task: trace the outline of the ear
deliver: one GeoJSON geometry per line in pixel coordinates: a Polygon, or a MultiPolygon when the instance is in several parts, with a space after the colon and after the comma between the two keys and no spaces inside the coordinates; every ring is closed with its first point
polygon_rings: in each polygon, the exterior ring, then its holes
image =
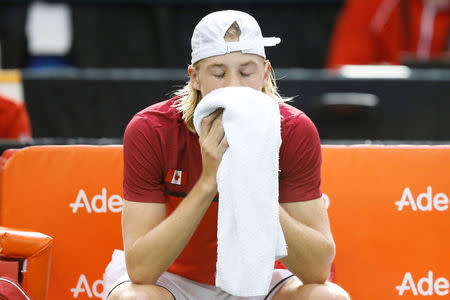
{"type": "Polygon", "coordinates": [[[190,76],[190,80],[194,89],[200,91],[199,75],[198,69],[197,69],[192,65],[191,64],[188,68],[189,76],[190,76]]]}
{"type": "Polygon", "coordinates": [[[264,87],[266,87],[270,79],[271,65],[269,60],[265,60],[264,63],[264,87]]]}

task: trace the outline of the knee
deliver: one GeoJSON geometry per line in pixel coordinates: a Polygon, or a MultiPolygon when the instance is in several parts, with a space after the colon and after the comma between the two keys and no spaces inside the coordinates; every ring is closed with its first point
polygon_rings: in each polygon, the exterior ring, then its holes
{"type": "MultiPolygon", "coordinates": [[[[333,291],[322,291],[319,293],[314,293],[316,294],[312,297],[307,299],[322,300],[350,300],[350,297],[346,294],[337,293],[333,291]]],[[[303,299],[305,298],[301,298],[299,299],[303,299]]]]}
{"type": "Polygon", "coordinates": [[[349,300],[351,299],[348,293],[338,285],[334,284],[326,283],[327,289],[323,291],[325,292],[321,298],[319,296],[319,299],[328,300],[349,300]]]}
{"type": "Polygon", "coordinates": [[[306,285],[300,288],[301,293],[299,293],[295,299],[322,300],[350,300],[350,295],[338,285],[328,282],[327,283],[318,285],[306,285]]]}
{"type": "Polygon", "coordinates": [[[150,300],[155,298],[151,298],[149,294],[144,292],[130,291],[124,291],[120,293],[113,293],[109,296],[107,300],[150,300]]]}
{"type": "Polygon", "coordinates": [[[108,296],[107,300],[173,300],[173,296],[168,291],[161,287],[157,286],[149,285],[145,286],[127,285],[129,286],[125,285],[115,290],[108,296]]]}
{"type": "Polygon", "coordinates": [[[337,295],[335,299],[334,297],[333,299],[338,300],[351,300],[350,296],[346,293],[342,295],[337,295]]]}
{"type": "Polygon", "coordinates": [[[350,296],[346,293],[342,293],[344,294],[337,294],[333,295],[334,296],[328,299],[332,300],[350,300],[350,296]]]}

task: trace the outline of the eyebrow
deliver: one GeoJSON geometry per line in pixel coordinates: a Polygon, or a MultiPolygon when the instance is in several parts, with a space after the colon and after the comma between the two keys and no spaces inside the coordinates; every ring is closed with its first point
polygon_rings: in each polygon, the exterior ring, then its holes
{"type": "Polygon", "coordinates": [[[208,64],[207,69],[216,68],[223,68],[226,66],[223,64],[215,63],[210,65],[209,66],[208,64]]]}
{"type": "MultiPolygon", "coordinates": [[[[216,68],[226,68],[226,65],[224,64],[218,63],[214,63],[212,64],[207,66],[207,69],[216,68]]],[[[256,65],[257,63],[255,61],[251,60],[241,64],[240,65],[239,67],[246,67],[250,65],[256,65]]]]}
{"type": "Polygon", "coordinates": [[[245,67],[251,65],[256,65],[257,63],[256,62],[252,60],[253,61],[249,61],[245,63],[240,65],[240,67],[245,67]]]}

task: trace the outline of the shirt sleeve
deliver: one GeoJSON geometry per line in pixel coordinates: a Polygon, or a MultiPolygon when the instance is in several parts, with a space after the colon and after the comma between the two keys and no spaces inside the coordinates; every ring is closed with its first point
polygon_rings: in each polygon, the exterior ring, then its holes
{"type": "Polygon", "coordinates": [[[304,114],[303,113],[289,117],[289,120],[285,120],[285,133],[282,128],[282,144],[280,150],[280,165],[279,188],[279,202],[294,202],[311,200],[319,198],[322,195],[320,186],[321,182],[321,150],[320,139],[316,128],[313,122],[304,114]]]}
{"type": "Polygon", "coordinates": [[[137,114],[130,122],[125,131],[123,145],[123,157],[124,161],[123,180],[123,188],[124,198],[129,201],[163,203],[165,202],[163,182],[162,161],[162,157],[160,143],[160,139],[153,127],[149,125],[146,119],[137,114]]]}

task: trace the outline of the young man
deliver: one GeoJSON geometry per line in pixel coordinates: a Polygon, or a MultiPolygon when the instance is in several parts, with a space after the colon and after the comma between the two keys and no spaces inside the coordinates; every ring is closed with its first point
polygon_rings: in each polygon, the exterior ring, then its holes
{"type": "Polygon", "coordinates": [[[222,123],[220,109],[203,119],[200,133],[195,132],[193,121],[195,107],[204,96],[218,88],[236,86],[250,87],[267,94],[280,103],[282,144],[280,150],[279,217],[288,247],[288,256],[281,260],[287,269],[274,269],[269,295],[248,299],[349,299],[347,294],[337,285],[327,282],[335,250],[326,210],[321,196],[320,181],[321,150],[319,137],[313,123],[300,111],[282,102],[270,71],[270,63],[265,58],[264,46],[273,46],[280,41],[275,38],[263,38],[257,21],[248,14],[237,11],[220,11],[208,15],[196,26],[192,39],[192,63],[189,67],[190,81],[174,98],[151,106],[138,113],[128,125],[124,138],[124,202],[122,221],[127,274],[122,275],[111,287],[104,287],[109,300],[122,299],[244,299],[228,294],[213,285],[217,255],[217,200],[217,187],[216,174],[223,155],[228,146],[222,123]]]}

